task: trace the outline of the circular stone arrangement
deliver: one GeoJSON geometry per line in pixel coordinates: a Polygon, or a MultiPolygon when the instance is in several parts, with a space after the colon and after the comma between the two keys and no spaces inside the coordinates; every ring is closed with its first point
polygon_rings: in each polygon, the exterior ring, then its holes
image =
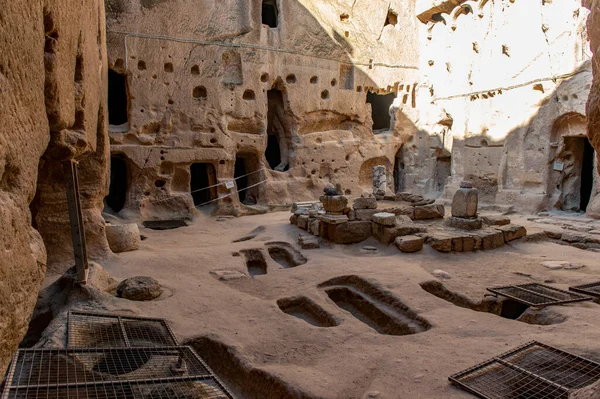
{"type": "Polygon", "coordinates": [[[155,299],[161,295],[163,291],[162,287],[157,280],[151,277],[141,276],[136,276],[124,280],[117,286],[116,295],[126,299],[138,301],[149,301],[155,299]]]}

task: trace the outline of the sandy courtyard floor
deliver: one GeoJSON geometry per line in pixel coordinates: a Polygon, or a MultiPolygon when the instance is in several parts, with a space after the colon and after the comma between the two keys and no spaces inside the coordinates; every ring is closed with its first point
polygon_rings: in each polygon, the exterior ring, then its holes
{"type": "Polygon", "coordinates": [[[102,265],[117,279],[145,275],[158,279],[166,289],[160,300],[136,304],[142,315],[167,319],[180,341],[192,344],[240,398],[467,398],[473,396],[449,385],[448,376],[531,340],[535,340],[600,361],[600,305],[590,302],[551,307],[551,318],[566,318],[565,322],[549,325],[534,325],[457,306],[424,290],[420,284],[436,279],[431,273],[440,268],[451,277],[439,281],[452,293],[465,295],[477,302],[484,298],[486,287],[515,283],[548,282],[559,289],[600,280],[599,254],[549,242],[512,244],[500,249],[485,252],[440,254],[428,247],[416,254],[402,254],[394,246],[384,247],[372,239],[352,246],[324,245],[319,249],[300,250],[297,242],[298,228],[289,224],[289,213],[281,212],[220,221],[200,213],[192,226],[167,231],[141,230],[144,237],[140,250],[116,255],[102,265]],[[409,333],[381,328],[376,308],[370,316],[352,308],[357,293],[365,293],[378,300],[381,308],[400,312],[409,333]],[[275,261],[279,252],[269,257],[270,242],[288,242],[308,260],[297,267],[286,268],[275,261]],[[260,249],[267,265],[267,274],[249,277],[243,250],[260,249]],[[547,270],[540,263],[549,260],[563,260],[585,264],[580,270],[547,270]],[[278,299],[304,297],[288,306],[295,317],[280,310],[278,299]],[[264,227],[255,239],[231,243],[260,226],[264,227]],[[224,271],[228,277],[244,277],[221,280],[213,271],[224,271]],[[377,248],[374,253],[361,249],[368,244],[377,248]],[[317,327],[319,323],[338,326],[317,327]]]}

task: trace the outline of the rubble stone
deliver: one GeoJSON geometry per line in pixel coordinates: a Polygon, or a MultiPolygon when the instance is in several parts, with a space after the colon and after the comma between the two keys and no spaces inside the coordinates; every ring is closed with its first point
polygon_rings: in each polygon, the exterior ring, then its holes
{"type": "Polygon", "coordinates": [[[361,197],[359,198],[355,198],[353,202],[353,206],[355,210],[362,209],[377,209],[377,202],[375,198],[374,197],[370,197],[366,198],[361,197]]]}
{"type": "Polygon", "coordinates": [[[498,215],[490,215],[486,216],[482,216],[481,218],[484,224],[489,225],[496,226],[500,226],[510,224],[511,222],[510,218],[504,216],[498,215]]]}
{"type": "Polygon", "coordinates": [[[384,226],[395,226],[396,224],[396,215],[392,213],[382,212],[373,215],[371,220],[375,223],[384,226]]]}
{"type": "Polygon", "coordinates": [[[139,229],[137,223],[130,223],[132,224],[114,225],[106,225],[106,234],[109,246],[112,251],[116,253],[132,251],[139,249],[140,243],[141,242],[139,229]]]}
{"type": "Polygon", "coordinates": [[[446,225],[456,228],[464,230],[479,230],[482,226],[482,218],[464,218],[460,217],[448,216],[446,219],[446,225]]]}
{"type": "Polygon", "coordinates": [[[445,210],[443,205],[439,204],[430,204],[432,205],[418,206],[414,208],[414,220],[423,220],[443,218],[445,214],[445,210]]]}
{"type": "Polygon", "coordinates": [[[349,200],[345,196],[341,195],[335,195],[333,196],[320,196],[320,200],[323,205],[323,209],[328,213],[342,213],[347,206],[349,200]]]}
{"type": "Polygon", "coordinates": [[[161,286],[157,280],[151,277],[143,276],[138,276],[123,280],[117,287],[116,293],[118,297],[131,300],[140,301],[147,301],[155,299],[161,295],[163,290],[161,286]]]}
{"type": "Polygon", "coordinates": [[[420,251],[423,247],[425,240],[425,238],[417,236],[407,235],[409,236],[403,236],[395,238],[395,244],[401,252],[408,253],[412,253],[420,251]]]}
{"type": "Polygon", "coordinates": [[[332,224],[328,225],[328,239],[337,244],[353,244],[362,242],[371,236],[371,222],[363,221],[355,221],[339,224],[332,224]]]}

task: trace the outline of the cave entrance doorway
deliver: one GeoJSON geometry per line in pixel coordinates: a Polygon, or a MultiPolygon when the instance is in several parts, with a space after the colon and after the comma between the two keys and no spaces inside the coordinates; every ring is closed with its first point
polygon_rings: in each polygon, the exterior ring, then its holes
{"type": "Polygon", "coordinates": [[[400,147],[395,156],[394,173],[394,183],[395,193],[399,193],[405,191],[406,187],[406,176],[404,154],[404,147],[400,147]]]}
{"type": "Polygon", "coordinates": [[[194,202],[194,206],[206,205],[217,198],[216,173],[214,165],[210,163],[194,163],[190,165],[190,190],[194,202]]]}
{"type": "Polygon", "coordinates": [[[265,156],[268,164],[271,169],[281,171],[287,171],[289,168],[289,161],[288,159],[289,153],[288,149],[290,136],[288,123],[286,123],[286,117],[283,92],[277,89],[272,89],[267,92],[268,103],[267,130],[267,146],[265,152],[265,156]]]}
{"type": "Polygon", "coordinates": [[[560,202],[562,206],[562,210],[573,211],[586,211],[588,205],[591,197],[594,185],[594,166],[595,152],[587,137],[578,136],[576,137],[563,137],[564,145],[558,160],[555,164],[555,169],[562,169],[561,195],[560,202]]]}
{"type": "Polygon", "coordinates": [[[106,206],[116,213],[122,210],[125,204],[128,188],[128,169],[126,161],[122,156],[111,156],[110,165],[110,178],[109,193],[105,200],[106,206]]]}
{"type": "Polygon", "coordinates": [[[234,176],[238,193],[238,197],[240,202],[246,205],[258,205],[260,188],[260,182],[262,179],[262,173],[259,172],[259,164],[257,156],[252,153],[238,153],[236,157],[234,172],[234,176]]]}
{"type": "Polygon", "coordinates": [[[112,70],[109,70],[108,75],[108,113],[109,125],[114,126],[119,126],[128,123],[128,107],[127,84],[126,75],[118,73],[112,70]]]}
{"type": "Polygon", "coordinates": [[[435,185],[434,189],[439,193],[443,193],[446,185],[447,179],[451,176],[452,170],[451,154],[447,150],[442,150],[442,153],[438,156],[436,161],[435,180],[435,185]]]}
{"type": "Polygon", "coordinates": [[[395,99],[395,95],[392,93],[381,95],[372,92],[368,92],[366,102],[371,104],[373,125],[371,129],[376,130],[387,131],[392,130],[391,121],[392,121],[391,114],[391,107],[395,99]]]}
{"type": "Polygon", "coordinates": [[[277,4],[276,0],[262,0],[262,24],[268,26],[275,29],[278,25],[278,11],[277,4]]]}

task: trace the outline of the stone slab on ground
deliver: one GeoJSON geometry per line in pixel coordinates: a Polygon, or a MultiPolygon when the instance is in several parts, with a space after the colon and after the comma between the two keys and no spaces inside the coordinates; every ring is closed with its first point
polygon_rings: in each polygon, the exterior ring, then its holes
{"type": "Polygon", "coordinates": [[[249,276],[237,270],[231,269],[222,269],[220,270],[214,270],[210,272],[210,273],[214,275],[221,281],[229,281],[237,279],[244,278],[248,277],[249,276]]]}
{"type": "Polygon", "coordinates": [[[495,229],[503,232],[504,236],[505,243],[527,236],[527,231],[525,227],[518,225],[510,224],[508,225],[500,226],[496,226],[495,229]]]}
{"type": "Polygon", "coordinates": [[[501,226],[510,224],[511,222],[510,218],[500,215],[489,215],[487,216],[481,216],[481,218],[484,224],[488,225],[497,226],[501,226]]]}
{"type": "Polygon", "coordinates": [[[452,227],[464,230],[477,230],[481,228],[483,223],[481,218],[466,218],[451,216],[446,217],[446,226],[452,227]]]}
{"type": "Polygon", "coordinates": [[[392,213],[384,212],[380,212],[375,214],[374,214],[371,219],[374,223],[384,226],[386,226],[391,227],[396,225],[396,215],[392,213]]]}
{"type": "Polygon", "coordinates": [[[439,204],[430,204],[432,205],[418,206],[414,207],[414,220],[425,220],[443,218],[445,214],[445,210],[443,205],[439,204]]]}
{"type": "Polygon", "coordinates": [[[337,244],[353,244],[361,242],[365,240],[371,236],[371,227],[372,223],[367,221],[354,221],[340,224],[329,224],[327,234],[329,240],[337,244]]]}
{"type": "Polygon", "coordinates": [[[301,233],[298,237],[298,242],[300,245],[302,249],[315,249],[320,248],[320,244],[318,238],[317,238],[313,236],[302,234],[301,233]]]}
{"type": "Polygon", "coordinates": [[[406,253],[413,253],[422,250],[426,238],[422,237],[409,235],[407,236],[400,236],[395,239],[395,245],[401,252],[406,253]]]}

